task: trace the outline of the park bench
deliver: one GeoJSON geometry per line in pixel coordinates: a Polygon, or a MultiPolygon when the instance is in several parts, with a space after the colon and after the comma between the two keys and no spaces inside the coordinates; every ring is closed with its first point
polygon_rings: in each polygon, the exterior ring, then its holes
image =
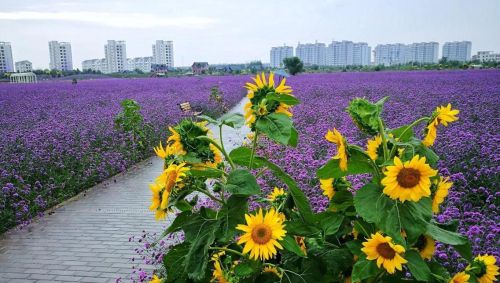
{"type": "Polygon", "coordinates": [[[182,102],[184,103],[180,103],[179,106],[181,110],[184,114],[189,115],[197,116],[203,113],[202,112],[200,109],[196,109],[196,110],[191,107],[190,102],[182,102]]]}

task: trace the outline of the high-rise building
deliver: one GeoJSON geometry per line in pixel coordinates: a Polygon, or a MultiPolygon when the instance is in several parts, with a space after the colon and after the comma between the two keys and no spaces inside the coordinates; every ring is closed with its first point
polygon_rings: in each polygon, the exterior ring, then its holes
{"type": "Polygon", "coordinates": [[[131,58],[127,59],[127,70],[132,71],[138,69],[142,71],[147,73],[151,72],[152,67],[153,57],[137,57],[135,58],[131,58]]]}
{"type": "Polygon", "coordinates": [[[406,62],[423,63],[438,63],[439,43],[435,42],[423,42],[419,43],[413,43],[409,45],[409,55],[406,59],[406,62]]]}
{"type": "Polygon", "coordinates": [[[71,43],[67,42],[49,41],[49,48],[50,60],[49,67],[53,70],[68,71],[73,69],[72,58],[72,54],[71,43]]]}
{"type": "Polygon", "coordinates": [[[127,67],[126,46],[125,41],[108,40],[106,45],[104,47],[106,63],[107,63],[106,73],[114,73],[126,71],[127,67]]]}
{"type": "Polygon", "coordinates": [[[353,65],[362,66],[366,66],[371,64],[371,48],[367,43],[361,42],[359,43],[354,43],[353,48],[353,65]]]}
{"type": "Polygon", "coordinates": [[[173,41],[156,40],[155,44],[152,45],[153,62],[151,63],[158,64],[163,64],[167,66],[168,67],[173,67],[174,65],[173,45],[173,41]]]}
{"type": "Polygon", "coordinates": [[[407,63],[406,59],[408,55],[408,46],[404,44],[398,43],[393,44],[380,44],[375,47],[374,54],[374,60],[375,64],[388,66],[393,65],[403,64],[407,63]]]}
{"type": "Polygon", "coordinates": [[[357,43],[351,41],[347,41],[333,41],[328,46],[326,50],[326,65],[340,67],[350,66],[353,65],[362,66],[369,65],[371,60],[371,48],[368,44],[363,42],[357,43]]]}
{"type": "Polygon", "coordinates": [[[22,60],[24,61],[19,61],[15,63],[16,72],[22,73],[27,72],[31,72],[32,70],[32,64],[31,62],[27,60],[22,60]]]}
{"type": "Polygon", "coordinates": [[[326,46],[324,43],[320,43],[316,42],[317,43],[298,44],[296,48],[296,56],[306,65],[315,65],[322,66],[326,65],[326,46]]]}
{"type": "Polygon", "coordinates": [[[293,47],[284,45],[283,46],[273,47],[271,48],[270,55],[270,63],[271,67],[275,68],[279,68],[284,66],[283,59],[293,57],[293,47]]]}
{"type": "Polygon", "coordinates": [[[495,53],[492,51],[479,51],[477,54],[472,56],[472,60],[476,61],[485,62],[500,62],[500,53],[495,53]]]}
{"type": "Polygon", "coordinates": [[[446,58],[449,61],[457,61],[461,62],[470,61],[471,59],[471,49],[472,43],[469,41],[456,41],[452,42],[448,42],[444,43],[442,50],[442,58],[446,58]]]}
{"type": "Polygon", "coordinates": [[[98,71],[102,73],[108,73],[107,70],[107,63],[106,59],[102,58],[104,59],[94,59],[86,60],[82,62],[82,70],[85,70],[98,71]]]}
{"type": "Polygon", "coordinates": [[[14,68],[12,52],[11,46],[10,42],[0,42],[0,73],[14,72],[14,68]]]}

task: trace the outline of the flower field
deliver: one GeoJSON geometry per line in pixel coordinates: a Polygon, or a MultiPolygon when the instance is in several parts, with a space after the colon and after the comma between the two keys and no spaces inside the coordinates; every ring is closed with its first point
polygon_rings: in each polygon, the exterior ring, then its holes
{"type": "Polygon", "coordinates": [[[217,87],[227,107],[235,105],[246,93],[240,86],[248,78],[242,75],[231,77],[221,77],[115,80],[80,81],[76,86],[68,82],[54,82],[25,85],[13,84],[0,84],[0,200],[0,233],[17,224],[23,223],[44,210],[113,175],[152,154],[151,146],[167,135],[167,126],[177,122],[183,116],[177,104],[189,101],[193,107],[200,107],[206,115],[219,116],[223,110],[219,104],[209,100],[212,88],[217,87]],[[149,143],[142,150],[132,143],[129,135],[114,129],[114,117],[121,111],[120,102],[128,98],[136,100],[142,108],[141,112],[149,129],[147,139],[149,143]]]}
{"type": "MultiPolygon", "coordinates": [[[[329,129],[336,128],[352,143],[366,148],[365,142],[368,136],[357,130],[351,119],[345,110],[350,100],[357,97],[364,97],[371,101],[376,101],[386,96],[391,97],[385,104],[383,117],[389,128],[395,128],[412,122],[421,115],[431,115],[437,105],[444,105],[451,103],[453,108],[460,109],[459,120],[438,130],[437,141],[434,147],[441,159],[439,163],[439,171],[442,175],[450,177],[454,184],[437,220],[442,222],[460,218],[459,231],[471,239],[474,254],[490,253],[499,258],[500,221],[498,206],[499,166],[500,154],[498,150],[500,125],[498,104],[500,106],[500,71],[477,71],[388,72],[378,73],[350,73],[302,75],[287,80],[302,103],[293,108],[294,123],[299,133],[299,147],[293,148],[280,146],[270,142],[261,147],[260,154],[267,157],[280,166],[297,180],[300,188],[305,191],[315,209],[324,210],[328,204],[328,199],[323,195],[314,171],[324,164],[327,159],[336,153],[336,147],[327,142],[324,137],[329,129]]],[[[449,269],[459,270],[464,268],[464,263],[456,262],[457,256],[453,250],[438,244],[436,255],[449,269]]],[[[265,185],[269,191],[276,185],[281,185],[269,174],[265,185]]],[[[359,179],[351,179],[355,187],[361,183],[359,179]]]]}

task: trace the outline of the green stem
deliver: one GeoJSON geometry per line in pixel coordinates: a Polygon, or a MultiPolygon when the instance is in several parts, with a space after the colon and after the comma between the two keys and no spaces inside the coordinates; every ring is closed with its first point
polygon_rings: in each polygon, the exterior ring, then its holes
{"type": "Polygon", "coordinates": [[[219,199],[212,195],[209,191],[199,188],[198,188],[195,190],[204,194],[210,198],[211,199],[222,204],[225,204],[225,202],[220,199],[219,199]]]}
{"type": "Polygon", "coordinates": [[[251,155],[250,157],[249,170],[251,170],[253,166],[253,162],[255,154],[257,144],[258,136],[259,133],[257,129],[256,128],[254,135],[254,137],[252,147],[251,155]]]}
{"type": "MultiPolygon", "coordinates": [[[[400,135],[400,137],[404,136],[409,129],[411,129],[420,123],[424,121],[426,121],[430,120],[430,117],[423,117],[418,119],[409,125],[400,135]]],[[[394,155],[396,150],[396,146],[394,146],[391,150],[389,157],[390,156],[391,159],[394,155]]]]}
{"type": "Polygon", "coordinates": [[[221,151],[224,156],[228,162],[229,162],[232,169],[235,169],[235,166],[232,160],[227,153],[223,147],[222,147],[213,140],[211,138],[204,136],[199,136],[198,139],[205,140],[209,142],[215,146],[220,151],[221,151]]]}
{"type": "Polygon", "coordinates": [[[227,248],[215,247],[209,247],[209,250],[220,250],[233,253],[239,255],[243,257],[244,255],[244,254],[235,250],[227,248]]]}
{"type": "Polygon", "coordinates": [[[268,170],[267,169],[269,168],[265,167],[255,175],[255,178],[259,178],[263,173],[266,173],[264,172],[268,170]]]}
{"type": "Polygon", "coordinates": [[[385,133],[385,129],[381,118],[378,119],[379,125],[379,129],[382,140],[383,147],[384,161],[384,162],[388,161],[389,157],[389,153],[388,148],[387,141],[385,133]]]}

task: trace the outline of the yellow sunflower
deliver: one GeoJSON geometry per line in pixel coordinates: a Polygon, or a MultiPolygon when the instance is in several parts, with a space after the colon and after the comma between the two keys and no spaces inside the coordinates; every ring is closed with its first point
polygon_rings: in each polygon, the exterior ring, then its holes
{"type": "Polygon", "coordinates": [[[470,275],[465,273],[466,272],[460,272],[456,274],[455,274],[453,278],[448,282],[450,283],[469,283],[470,275]]]}
{"type": "Polygon", "coordinates": [[[320,179],[320,187],[323,191],[323,195],[327,196],[329,200],[331,200],[335,193],[335,189],[333,185],[334,181],[333,177],[328,179],[320,179]]]}
{"type": "Polygon", "coordinates": [[[240,224],[235,228],[246,233],[239,238],[238,244],[245,244],[243,251],[244,254],[250,252],[250,258],[256,259],[266,260],[277,254],[276,247],[282,250],[282,246],[278,241],[283,239],[286,233],[284,229],[284,225],[281,221],[280,217],[274,209],[269,210],[264,216],[261,208],[258,213],[254,215],[245,214],[245,217],[247,225],[240,224]]]}
{"type": "Polygon", "coordinates": [[[267,199],[271,202],[273,202],[280,198],[287,195],[283,188],[279,188],[275,187],[273,191],[267,197],[267,199]]]}
{"type": "Polygon", "coordinates": [[[162,185],[157,182],[154,183],[149,185],[152,195],[151,204],[149,208],[150,210],[155,212],[155,219],[157,220],[161,220],[165,219],[167,211],[169,195],[169,191],[165,190],[164,189],[163,185],[162,185]]]}
{"type": "Polygon", "coordinates": [[[339,133],[335,127],[332,132],[330,129],[325,136],[326,140],[337,145],[337,154],[331,158],[334,159],[339,159],[339,164],[340,168],[343,172],[347,170],[347,160],[348,156],[347,151],[347,147],[346,142],[343,136],[339,133]]]}
{"type": "Polygon", "coordinates": [[[404,247],[400,245],[394,244],[391,237],[387,236],[384,237],[383,235],[377,232],[376,234],[372,234],[370,238],[365,242],[362,243],[364,247],[361,249],[367,256],[367,260],[377,260],[377,266],[380,268],[382,265],[388,273],[393,274],[396,272],[396,269],[402,271],[402,265],[408,262],[401,256],[405,251],[404,247]]]}
{"type": "Polygon", "coordinates": [[[270,266],[265,266],[262,272],[263,273],[271,273],[275,275],[279,278],[282,278],[283,274],[283,273],[279,271],[276,267],[270,266]]]}
{"type": "Polygon", "coordinates": [[[214,270],[212,275],[213,277],[211,281],[212,282],[222,283],[226,283],[230,282],[225,278],[224,272],[222,269],[221,264],[219,260],[215,260],[214,263],[214,270]]]}
{"type": "Polygon", "coordinates": [[[496,276],[499,275],[499,268],[496,264],[496,258],[493,256],[485,254],[486,255],[479,255],[474,259],[473,263],[466,268],[466,271],[472,272],[476,276],[479,283],[491,283],[496,282],[496,276]]]}
{"type": "Polygon", "coordinates": [[[170,127],[169,126],[169,130],[170,130],[172,134],[167,140],[168,143],[172,142],[171,146],[172,150],[173,153],[179,155],[184,155],[187,153],[186,152],[182,144],[180,135],[174,128],[170,127]]]}
{"type": "Polygon", "coordinates": [[[430,190],[431,182],[430,178],[437,174],[437,170],[432,169],[426,162],[426,158],[424,157],[420,158],[419,155],[415,155],[411,161],[402,162],[398,157],[394,157],[394,166],[387,166],[384,177],[381,182],[384,187],[383,192],[392,199],[398,199],[403,202],[409,200],[416,202],[420,200],[423,197],[427,197],[431,194],[430,190]]]}
{"type": "Polygon", "coordinates": [[[168,145],[164,148],[162,145],[161,140],[159,146],[153,148],[157,156],[163,159],[165,159],[168,155],[169,147],[168,145]]]}
{"type": "Polygon", "coordinates": [[[376,160],[378,157],[378,149],[379,147],[382,143],[382,139],[380,135],[378,135],[373,138],[373,139],[368,140],[367,144],[367,148],[366,152],[368,155],[372,160],[376,160]]]}
{"type": "Polygon", "coordinates": [[[186,163],[182,163],[178,165],[174,164],[169,165],[156,180],[157,183],[162,185],[165,189],[166,191],[171,192],[175,186],[176,185],[177,185],[182,188],[182,179],[186,176],[186,172],[189,171],[189,167],[185,167],[186,163]]]}
{"type": "Polygon", "coordinates": [[[148,283],[161,283],[161,279],[156,275],[153,275],[152,280],[148,283]]]}
{"type": "Polygon", "coordinates": [[[434,254],[435,250],[435,240],[431,237],[427,235],[421,235],[418,239],[415,245],[415,247],[418,251],[422,258],[430,260],[434,254]]]}
{"type": "Polygon", "coordinates": [[[443,203],[449,192],[449,188],[450,189],[454,183],[449,181],[449,177],[444,178],[440,177],[438,182],[437,180],[437,188],[434,194],[434,196],[432,202],[432,209],[435,214],[439,213],[439,207],[441,203],[443,203]]]}
{"type": "Polygon", "coordinates": [[[451,122],[457,121],[459,119],[456,115],[460,114],[458,109],[452,109],[451,103],[446,106],[437,107],[434,113],[433,118],[428,124],[426,130],[427,133],[423,141],[423,144],[428,147],[433,145],[435,141],[437,134],[437,128],[439,124],[446,126],[451,122]]]}

